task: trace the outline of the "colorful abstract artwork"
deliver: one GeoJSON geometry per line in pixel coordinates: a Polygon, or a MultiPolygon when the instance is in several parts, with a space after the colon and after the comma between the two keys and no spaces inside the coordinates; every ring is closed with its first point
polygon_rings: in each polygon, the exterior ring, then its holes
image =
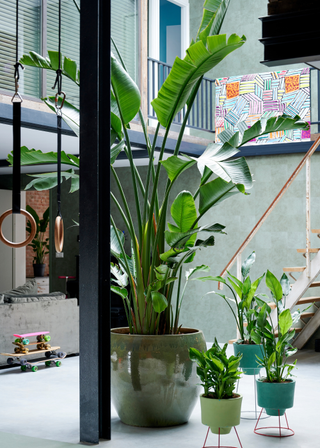
{"type": "MultiPolygon", "coordinates": [[[[226,129],[243,132],[250,127],[261,117],[267,117],[278,116],[284,113],[293,117],[298,115],[305,121],[310,121],[310,75],[309,68],[290,70],[221,78],[216,80],[216,103],[215,120],[216,142],[219,142],[219,133],[226,129]]],[[[253,140],[249,144],[253,145],[285,142],[310,141],[310,131],[293,130],[278,132],[266,135],[253,140]]]]}

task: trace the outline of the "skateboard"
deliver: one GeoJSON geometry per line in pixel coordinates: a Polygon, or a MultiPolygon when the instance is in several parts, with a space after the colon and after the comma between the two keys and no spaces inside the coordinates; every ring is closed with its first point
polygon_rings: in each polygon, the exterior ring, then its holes
{"type": "Polygon", "coordinates": [[[38,369],[37,364],[45,362],[46,366],[56,365],[58,368],[61,364],[61,359],[63,359],[67,356],[65,352],[56,352],[61,347],[57,346],[52,347],[48,342],[52,339],[51,338],[48,331],[22,334],[13,334],[16,338],[14,342],[15,348],[14,353],[1,353],[1,355],[8,356],[7,361],[9,365],[17,364],[21,366],[21,370],[25,371],[30,368],[35,373],[38,369]],[[44,359],[36,361],[28,361],[24,356],[33,355],[35,354],[44,354],[47,359],[44,359]],[[29,337],[36,337],[36,341],[30,343],[29,337]],[[29,346],[36,346],[35,350],[29,349],[29,346]],[[50,356],[56,356],[53,358],[50,356]]]}
{"type": "Polygon", "coordinates": [[[51,347],[48,342],[52,339],[51,338],[48,331],[43,332],[39,332],[22,334],[13,334],[16,338],[13,344],[16,346],[14,350],[16,354],[20,353],[27,354],[31,351],[34,352],[34,350],[29,350],[28,346],[36,345],[38,350],[49,350],[51,347]],[[31,342],[29,341],[28,337],[36,337],[36,342],[31,342]]]}

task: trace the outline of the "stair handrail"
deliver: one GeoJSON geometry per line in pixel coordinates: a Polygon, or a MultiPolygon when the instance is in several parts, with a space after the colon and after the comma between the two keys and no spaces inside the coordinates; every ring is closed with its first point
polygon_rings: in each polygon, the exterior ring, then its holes
{"type": "MultiPolygon", "coordinates": [[[[230,260],[225,267],[219,276],[223,277],[226,273],[233,265],[238,258],[239,263],[240,262],[242,253],[258,231],[266,219],[271,213],[284,194],[293,182],[302,169],[315,151],[318,147],[320,143],[320,134],[308,151],[304,156],[296,168],[283,187],[279,192],[273,201],[264,213],[256,224],[230,260]]],[[[241,263],[238,264],[237,273],[237,277],[240,278],[239,274],[241,273],[240,267],[241,263]]],[[[218,285],[218,289],[222,289],[224,284],[220,283],[218,285]]],[[[310,178],[306,180],[310,182],[310,178]]],[[[308,237],[307,239],[307,244],[308,246],[308,237]]],[[[307,246],[307,251],[309,249],[307,246]]]]}

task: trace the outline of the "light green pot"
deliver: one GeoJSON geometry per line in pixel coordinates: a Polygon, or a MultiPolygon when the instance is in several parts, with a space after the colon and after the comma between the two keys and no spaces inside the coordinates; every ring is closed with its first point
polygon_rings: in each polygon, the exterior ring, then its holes
{"type": "Polygon", "coordinates": [[[111,391],[113,404],[122,422],[133,426],[156,427],[179,425],[187,422],[197,401],[200,390],[199,385],[199,379],[196,374],[196,364],[189,359],[189,348],[193,347],[201,351],[206,351],[206,343],[202,332],[194,329],[181,329],[182,334],[174,335],[130,335],[127,327],[111,330],[111,391]]]}
{"type": "Polygon", "coordinates": [[[213,399],[200,396],[201,410],[201,419],[203,424],[210,427],[211,432],[215,434],[219,434],[219,427],[220,429],[220,434],[229,434],[232,428],[240,424],[240,420],[242,399],[242,395],[237,396],[239,397],[226,399],[213,399]]]}
{"type": "Polygon", "coordinates": [[[256,379],[257,389],[258,404],[260,407],[265,409],[267,414],[271,416],[278,416],[280,411],[280,416],[284,415],[286,409],[292,408],[294,403],[295,380],[289,380],[289,382],[281,383],[270,383],[264,382],[260,379],[256,379]]]}
{"type": "Polygon", "coordinates": [[[256,355],[263,359],[263,345],[247,344],[238,344],[236,341],[233,345],[234,349],[234,354],[237,355],[242,352],[243,356],[240,362],[240,366],[243,371],[244,375],[253,375],[258,374],[261,369],[258,365],[256,355]]]}

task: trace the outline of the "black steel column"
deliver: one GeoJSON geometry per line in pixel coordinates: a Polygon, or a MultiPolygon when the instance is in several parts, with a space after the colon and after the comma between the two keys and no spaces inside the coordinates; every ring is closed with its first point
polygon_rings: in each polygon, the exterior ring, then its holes
{"type": "Polygon", "coordinates": [[[99,438],[110,439],[110,287],[109,283],[110,213],[110,164],[109,157],[110,137],[109,133],[110,127],[110,0],[81,0],[81,11],[80,59],[81,67],[80,112],[80,271],[79,276],[80,298],[80,442],[97,443],[99,438]]]}

